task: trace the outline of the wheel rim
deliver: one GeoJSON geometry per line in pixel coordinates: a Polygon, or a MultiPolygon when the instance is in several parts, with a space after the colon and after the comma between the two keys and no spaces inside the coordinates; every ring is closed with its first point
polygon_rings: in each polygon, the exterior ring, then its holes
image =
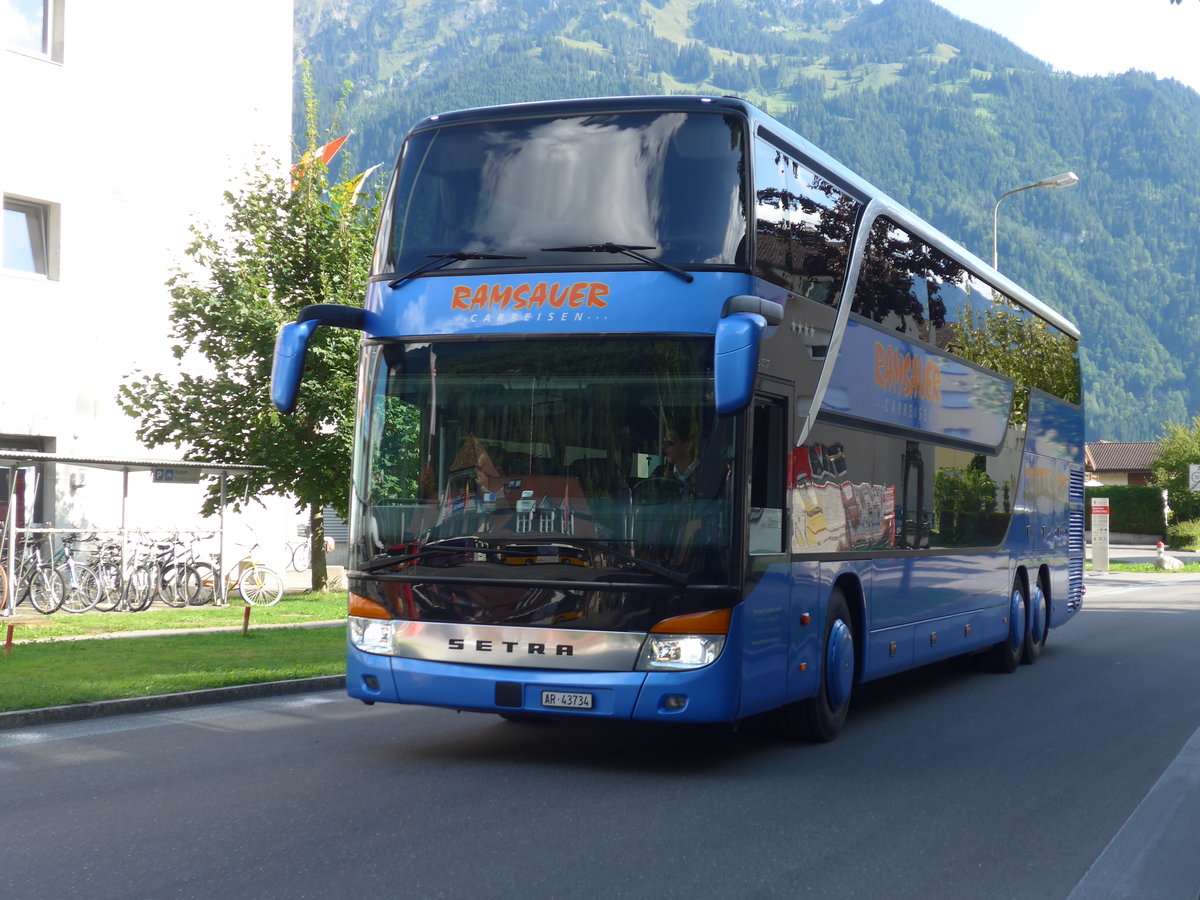
{"type": "Polygon", "coordinates": [[[1048,607],[1046,597],[1039,582],[1034,591],[1030,605],[1030,637],[1033,642],[1040,644],[1045,639],[1048,621],[1048,607]]]}
{"type": "Polygon", "coordinates": [[[833,624],[830,631],[826,659],[826,693],[830,707],[836,711],[848,700],[852,689],[854,669],[854,649],[852,632],[846,622],[839,618],[833,624]]]}
{"type": "Polygon", "coordinates": [[[1019,651],[1024,643],[1026,628],[1026,607],[1023,593],[1019,586],[1014,586],[1011,597],[1010,606],[1010,630],[1009,639],[1011,648],[1015,651],[1019,651]]]}

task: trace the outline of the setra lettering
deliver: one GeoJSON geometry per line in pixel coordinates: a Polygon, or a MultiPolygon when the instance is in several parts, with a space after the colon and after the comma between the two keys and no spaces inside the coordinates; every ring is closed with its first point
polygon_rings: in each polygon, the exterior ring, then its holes
{"type": "MultiPolygon", "coordinates": [[[[447,649],[451,651],[465,651],[472,650],[479,653],[500,653],[515,654],[519,652],[518,648],[523,646],[525,655],[536,655],[543,656],[548,655],[548,647],[545,643],[535,642],[524,643],[516,641],[502,640],[497,641],[482,639],[475,640],[472,647],[468,648],[466,639],[461,638],[449,638],[447,642],[447,649]]],[[[552,647],[553,654],[557,656],[574,656],[574,646],[569,644],[557,644],[552,647]]]]}

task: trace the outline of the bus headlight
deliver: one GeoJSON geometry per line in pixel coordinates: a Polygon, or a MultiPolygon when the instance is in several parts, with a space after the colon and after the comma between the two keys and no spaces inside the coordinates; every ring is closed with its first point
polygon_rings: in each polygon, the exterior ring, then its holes
{"type": "Polygon", "coordinates": [[[712,664],[720,655],[726,641],[726,634],[691,634],[685,635],[649,634],[644,642],[638,665],[638,671],[681,670],[697,668],[712,664]]]}
{"type": "Polygon", "coordinates": [[[351,643],[356,648],[367,653],[387,655],[391,654],[393,641],[393,622],[389,620],[352,616],[348,618],[348,631],[351,643]]]}
{"type": "Polygon", "coordinates": [[[637,667],[639,671],[694,669],[711,664],[719,657],[725,645],[732,617],[730,608],[676,616],[662,620],[653,627],[643,644],[637,667]]]}

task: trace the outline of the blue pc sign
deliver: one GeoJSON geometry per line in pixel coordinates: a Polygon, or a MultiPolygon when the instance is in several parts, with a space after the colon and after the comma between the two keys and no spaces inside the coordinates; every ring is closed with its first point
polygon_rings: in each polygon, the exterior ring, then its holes
{"type": "Polygon", "coordinates": [[[153,483],[170,483],[193,484],[199,483],[201,471],[197,469],[179,469],[170,467],[153,468],[153,483]]]}

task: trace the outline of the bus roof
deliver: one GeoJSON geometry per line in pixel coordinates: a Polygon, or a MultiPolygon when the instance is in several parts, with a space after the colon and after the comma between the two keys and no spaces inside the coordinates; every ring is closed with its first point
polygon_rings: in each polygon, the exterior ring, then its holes
{"type": "Polygon", "coordinates": [[[1031,311],[1076,340],[1081,336],[1075,324],[990,265],[790,128],[748,102],[738,98],[683,95],[646,95],[540,101],[464,109],[433,115],[415,124],[409,134],[449,125],[534,117],[646,111],[730,111],[745,117],[756,132],[760,129],[789,144],[835,182],[839,182],[872,206],[872,214],[884,214],[949,255],[1031,311]]]}

